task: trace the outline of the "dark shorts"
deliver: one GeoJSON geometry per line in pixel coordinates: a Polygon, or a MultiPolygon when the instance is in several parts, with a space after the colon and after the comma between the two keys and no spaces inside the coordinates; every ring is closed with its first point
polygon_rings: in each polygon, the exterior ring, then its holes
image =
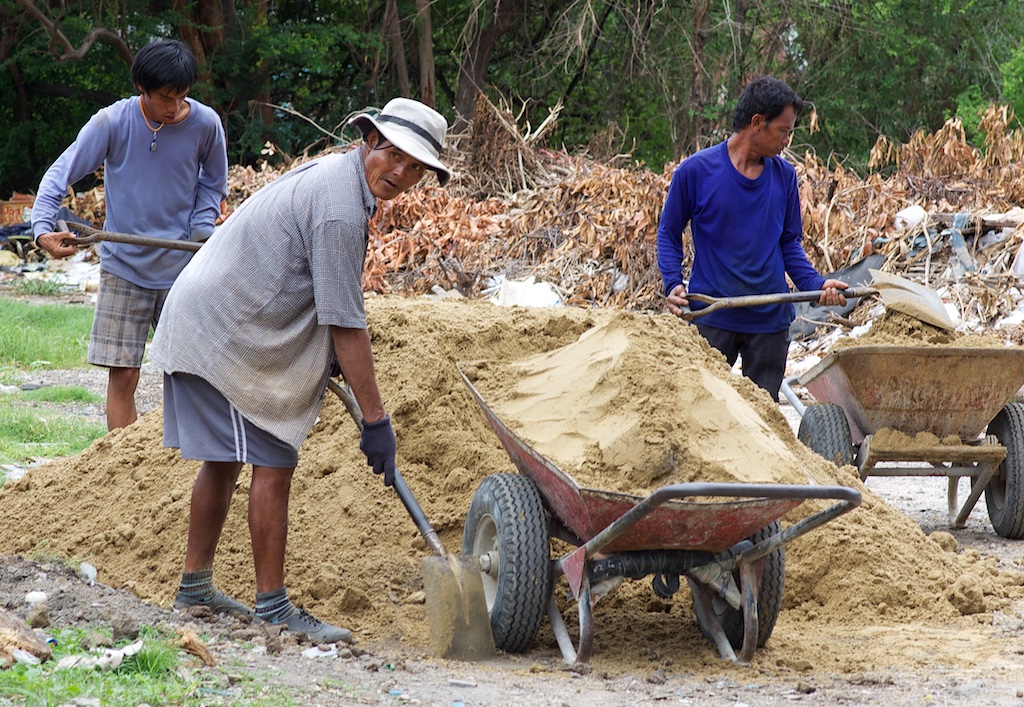
{"type": "Polygon", "coordinates": [[[156,290],[139,287],[115,275],[101,270],[99,287],[88,353],[88,363],[99,366],[122,368],[140,368],[143,361],[147,341],[151,328],[155,328],[169,290],[156,290]]]}
{"type": "Polygon", "coordinates": [[[239,462],[274,468],[295,468],[298,461],[298,450],[248,421],[221,393],[204,379],[193,375],[177,373],[164,376],[164,446],[181,449],[182,458],[216,462],[239,462]]]}
{"type": "Polygon", "coordinates": [[[730,331],[696,323],[698,331],[713,347],[725,355],[727,361],[731,367],[740,357],[742,374],[770,394],[773,399],[778,403],[781,384],[785,374],[789,345],[789,330],[771,333],[744,333],[730,331]]]}

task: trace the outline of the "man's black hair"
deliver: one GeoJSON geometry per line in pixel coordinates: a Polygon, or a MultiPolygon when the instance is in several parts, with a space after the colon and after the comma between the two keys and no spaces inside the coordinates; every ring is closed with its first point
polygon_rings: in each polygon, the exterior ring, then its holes
{"type": "Polygon", "coordinates": [[[189,48],[178,40],[165,40],[148,44],[138,51],[132,65],[131,74],[133,84],[146,93],[163,88],[168,87],[177,92],[190,90],[198,80],[198,71],[195,57],[189,48]]]}
{"type": "Polygon", "coordinates": [[[780,115],[787,106],[792,106],[798,119],[803,110],[804,104],[800,96],[784,82],[771,76],[761,76],[753,80],[746,86],[739,99],[733,117],[733,130],[739,131],[747,127],[755,114],[762,114],[768,123],[780,115]]]}

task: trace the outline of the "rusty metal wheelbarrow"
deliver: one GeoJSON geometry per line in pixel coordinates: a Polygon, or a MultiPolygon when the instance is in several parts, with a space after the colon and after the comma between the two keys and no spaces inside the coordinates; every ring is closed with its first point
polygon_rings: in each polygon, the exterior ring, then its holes
{"type": "Polygon", "coordinates": [[[514,433],[493,413],[460,369],[460,375],[520,473],[494,474],[483,479],[473,498],[464,528],[462,554],[478,557],[495,645],[506,652],[524,652],[530,647],[546,615],[565,663],[589,662],[593,647],[593,608],[598,599],[626,579],[642,579],[653,575],[652,587],[657,595],[668,598],[679,590],[681,576],[688,581],[700,630],[713,642],[723,659],[746,664],[771,634],[781,609],[784,583],[784,544],[859,506],[861,494],[852,488],[809,485],[687,483],[664,486],[645,498],[582,487],[514,433]],[[564,575],[578,607],[579,624],[578,641],[575,645],[556,602],[553,583],[564,575]],[[779,518],[807,499],[830,499],[836,503],[782,530],[779,518]],[[577,549],[552,560],[551,538],[566,541],[577,549]],[[735,500],[699,502],[689,500],[699,497],[735,500]]]}
{"type": "Polygon", "coordinates": [[[962,529],[983,492],[995,533],[1007,538],[1024,539],[1024,405],[1010,401],[1024,383],[1024,349],[1017,347],[949,347],[869,345],[837,349],[801,376],[785,379],[781,390],[801,416],[797,437],[818,454],[837,463],[856,465],[863,480],[870,476],[946,476],[949,480],[947,499],[950,524],[962,529]],[[879,432],[882,428],[898,431],[912,438],[923,432],[934,434],[940,443],[887,446],[879,432]],[[795,382],[805,387],[818,402],[804,406],[791,386],[795,382]],[[960,478],[971,478],[971,490],[964,504],[957,510],[960,478]],[[895,466],[892,462],[918,462],[895,466]]]}

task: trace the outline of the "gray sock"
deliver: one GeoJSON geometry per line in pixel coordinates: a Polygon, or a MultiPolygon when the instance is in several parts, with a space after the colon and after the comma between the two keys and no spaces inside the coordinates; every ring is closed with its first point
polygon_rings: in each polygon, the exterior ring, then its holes
{"type": "Polygon", "coordinates": [[[180,586],[178,592],[182,595],[203,603],[209,603],[212,599],[215,593],[215,589],[212,581],[213,569],[206,569],[192,572],[183,572],[180,586]]]}
{"type": "Polygon", "coordinates": [[[255,610],[257,618],[272,623],[278,623],[287,619],[295,612],[295,608],[288,597],[285,587],[269,592],[257,593],[255,610]]]}

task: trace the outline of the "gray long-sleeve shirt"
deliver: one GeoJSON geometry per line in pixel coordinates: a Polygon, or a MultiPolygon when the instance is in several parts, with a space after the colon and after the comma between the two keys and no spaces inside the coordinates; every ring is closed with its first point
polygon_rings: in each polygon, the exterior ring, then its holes
{"type": "MultiPolygon", "coordinates": [[[[32,210],[32,225],[35,236],[55,230],[55,216],[70,186],[103,166],[106,209],[104,230],[178,240],[201,240],[211,236],[227,189],[227,161],[224,132],[219,118],[214,110],[188,97],[190,114],[179,123],[163,125],[156,134],[145,123],[137,96],[119,101],[97,112],[80,131],[76,139],[48,169],[40,183],[32,210]]],[[[100,247],[101,268],[141,287],[167,290],[191,256],[191,252],[103,241],[100,247]]]]}

